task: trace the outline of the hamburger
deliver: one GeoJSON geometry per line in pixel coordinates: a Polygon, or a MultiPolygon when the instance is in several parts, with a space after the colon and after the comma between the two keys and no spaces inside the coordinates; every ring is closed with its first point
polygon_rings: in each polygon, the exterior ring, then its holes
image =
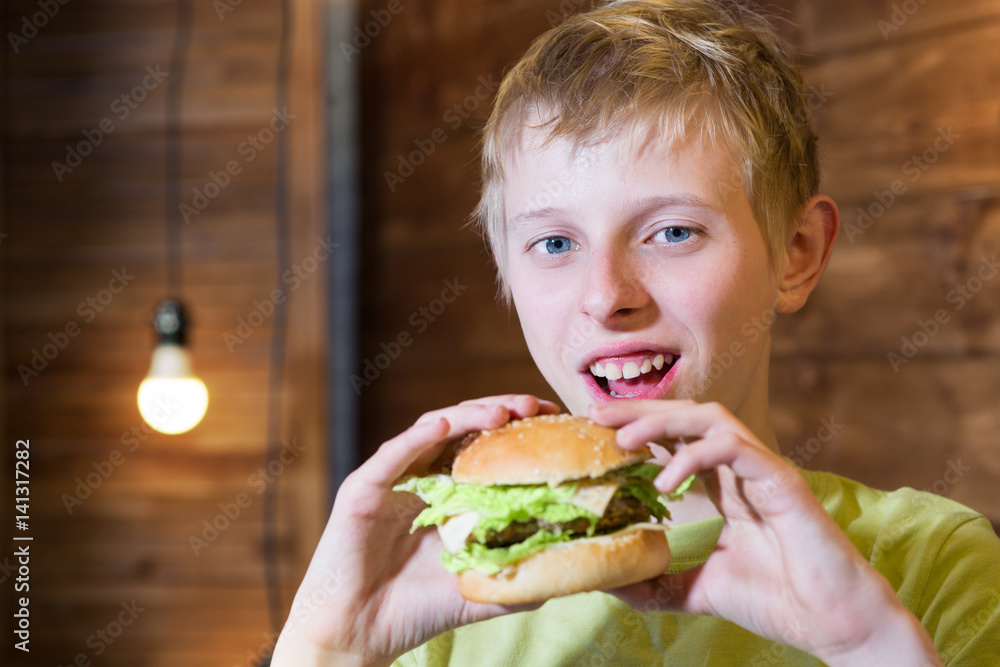
{"type": "Polygon", "coordinates": [[[443,542],[442,562],[447,570],[457,573],[460,593],[470,601],[510,604],[528,603],[580,592],[614,588],[649,579],[664,573],[671,559],[662,519],[670,517],[665,501],[678,499],[694,479],[693,475],[674,494],[662,495],[651,483],[662,468],[648,461],[649,452],[628,452],[615,445],[615,429],[600,426],[585,418],[563,414],[538,416],[512,421],[499,428],[470,434],[461,442],[449,466],[440,474],[402,479],[393,489],[417,494],[428,506],[414,520],[411,532],[426,526],[436,526],[443,542]]]}

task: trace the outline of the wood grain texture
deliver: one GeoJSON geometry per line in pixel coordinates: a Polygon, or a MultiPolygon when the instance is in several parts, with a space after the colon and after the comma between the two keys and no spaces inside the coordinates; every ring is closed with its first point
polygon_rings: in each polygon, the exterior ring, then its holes
{"type": "MultiPolygon", "coordinates": [[[[193,307],[193,362],[213,393],[206,422],[184,437],[145,433],[133,401],[149,360],[148,316],[166,283],[162,251],[164,86],[120,120],[111,105],[171,54],[175,4],[171,0],[70,2],[19,52],[4,50],[3,182],[2,305],[3,434],[36,442],[33,509],[40,553],[35,572],[39,646],[39,664],[67,664],[80,652],[94,658],[87,636],[108,624],[132,600],[146,609],[100,659],[105,665],[252,665],[271,640],[260,554],[262,497],[255,492],[262,459],[269,325],[230,350],[224,338],[275,287],[272,205],[274,145],[245,163],[238,146],[267,124],[273,109],[277,25],[275,1],[245,0],[221,21],[210,3],[196,3],[196,31],[185,89],[185,199],[230,159],[242,161],[242,172],[184,231],[185,295],[193,307]],[[70,322],[80,323],[80,334],[25,386],[16,369],[70,322]],[[116,129],[60,182],[51,167],[106,117],[116,129]],[[195,555],[188,539],[243,492],[251,501],[215,541],[195,555]],[[135,280],[88,322],[78,309],[124,267],[135,280]],[[123,462],[70,513],[63,498],[119,454],[123,462]]],[[[960,310],[948,295],[971,280],[1000,246],[1000,59],[995,48],[1000,22],[994,2],[926,3],[885,36],[877,22],[891,19],[895,0],[832,2],[771,2],[788,19],[780,29],[796,45],[811,94],[819,101],[815,119],[825,166],[824,185],[839,201],[845,226],[829,269],[806,308],[775,325],[771,412],[785,453],[808,467],[835,471],[884,489],[907,485],[946,494],[1000,522],[997,367],[1000,350],[1000,281],[986,280],[960,310]],[[894,369],[889,358],[943,309],[947,319],[908,362],[894,369]],[[907,162],[925,153],[949,126],[958,137],[923,168],[907,162]],[[906,188],[867,225],[863,214],[897,181],[906,188]],[[941,486],[950,466],[968,466],[957,483],[941,486]]],[[[361,51],[363,250],[361,352],[357,371],[405,332],[413,341],[361,391],[362,452],[368,454],[426,411],[475,396],[514,391],[555,398],[530,360],[514,314],[495,302],[495,273],[481,242],[462,227],[478,196],[477,133],[488,114],[492,83],[562,11],[555,0],[409,2],[361,51]],[[436,148],[399,184],[386,179],[432,136],[436,148]],[[456,299],[429,317],[448,281],[464,286],[456,299]]],[[[306,449],[279,477],[279,549],[286,606],[315,544],[328,500],[323,484],[324,282],[316,272],[291,296],[285,431],[306,449]]],[[[319,235],[323,198],[322,3],[297,0],[293,141],[293,262],[307,258],[319,235]]],[[[6,35],[36,3],[20,0],[2,5],[6,35]]],[[[359,28],[386,3],[364,0],[358,8],[359,28]]]]}
{"type": "MultiPolygon", "coordinates": [[[[165,99],[177,6],[175,0],[69,2],[16,53],[4,42],[3,188],[2,291],[4,452],[19,438],[32,439],[32,664],[71,664],[78,654],[103,665],[254,665],[273,641],[262,554],[264,489],[276,489],[278,575],[285,612],[304,571],[329,508],[325,480],[325,265],[320,262],[293,284],[276,276],[274,202],[276,143],[248,153],[245,147],[273,118],[281,6],[273,0],[243,0],[220,18],[212,2],[194,2],[194,28],[183,89],[183,202],[234,159],[240,169],[205,209],[182,227],[183,298],[192,313],[191,352],[194,368],[210,388],[210,408],[202,424],[180,437],[152,433],[138,415],[135,392],[148,367],[154,337],[148,319],[166,289],[164,241],[164,143],[165,99]],[[290,448],[281,469],[263,470],[272,317],[267,317],[237,344],[226,338],[276,290],[281,288],[289,301],[282,440],[290,448]],[[107,627],[131,601],[144,610],[99,656],[94,632],[107,627]],[[25,383],[19,370],[70,324],[77,333],[25,383]],[[104,122],[114,125],[70,171],[58,175],[52,167],[104,122]],[[125,288],[113,294],[106,289],[115,272],[129,276],[125,288]]],[[[320,2],[297,0],[287,136],[291,150],[291,262],[301,265],[312,257],[323,228],[323,100],[320,2]]],[[[38,9],[36,2],[3,3],[4,35],[38,9]]],[[[3,644],[4,664],[15,664],[11,641],[3,644]]],[[[5,536],[11,523],[9,503],[3,509],[5,536]]],[[[3,595],[6,619],[11,597],[3,595]]]]}

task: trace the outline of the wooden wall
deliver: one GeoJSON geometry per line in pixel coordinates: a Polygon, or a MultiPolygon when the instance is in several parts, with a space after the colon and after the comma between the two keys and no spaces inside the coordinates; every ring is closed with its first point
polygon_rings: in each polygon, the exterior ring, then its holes
{"type": "Polygon", "coordinates": [[[791,21],[801,26],[789,35],[798,45],[813,100],[825,167],[824,188],[840,203],[843,229],[828,271],[803,313],[780,321],[775,345],[774,414],[790,451],[817,435],[821,417],[833,417],[844,427],[807,462],[807,466],[834,470],[881,487],[911,486],[940,492],[975,508],[1000,524],[1000,333],[1000,274],[991,265],[1000,249],[1000,52],[995,46],[1000,34],[1000,8],[996,3],[969,1],[947,5],[856,1],[835,3],[789,3],[791,21]]]}
{"type": "MultiPolygon", "coordinates": [[[[16,438],[31,441],[31,654],[14,653],[10,634],[12,579],[1,573],[4,605],[4,665],[250,665],[269,648],[272,639],[262,558],[262,478],[256,473],[264,464],[270,319],[238,345],[223,339],[278,287],[289,303],[284,441],[299,448],[277,475],[279,575],[286,609],[325,519],[323,392],[325,265],[304,264],[322,237],[323,114],[320,3],[297,0],[290,111],[292,236],[291,261],[306,268],[298,286],[276,279],[273,204],[275,143],[267,144],[253,158],[239,144],[266,127],[273,114],[280,17],[277,1],[195,2],[194,28],[183,89],[184,202],[233,159],[241,170],[183,231],[183,296],[193,319],[191,346],[195,368],[210,389],[210,406],[204,422],[186,435],[166,436],[146,431],[135,404],[136,387],[147,371],[153,340],[148,318],[166,290],[164,249],[164,120],[166,80],[145,79],[150,90],[137,89],[148,70],[169,72],[176,16],[174,0],[101,0],[52,4],[59,10],[33,33],[23,30],[23,16],[33,21],[40,3],[20,0],[3,4],[3,32],[29,35],[17,50],[4,38],[3,240],[4,471],[8,471],[16,438]],[[72,322],[79,332],[26,383],[18,370],[72,322]],[[104,121],[114,126],[71,172],[55,173],[52,162],[66,162],[66,146],[84,143],[104,121]],[[119,614],[132,603],[143,610],[119,635],[119,614]],[[119,293],[104,292],[116,271],[133,276],[119,293]],[[219,504],[232,511],[242,494],[243,508],[229,521],[219,504]],[[99,313],[86,306],[88,297],[104,301],[99,313]],[[202,521],[224,526],[214,539],[202,521]],[[191,536],[207,540],[196,551],[191,536]]],[[[9,563],[12,502],[4,502],[2,563],[9,563]]],[[[4,497],[10,499],[10,474],[4,473],[4,497]]]]}
{"type": "MultiPolygon", "coordinates": [[[[272,205],[273,150],[264,150],[184,231],[184,295],[194,315],[193,358],[213,397],[206,421],[186,436],[141,435],[133,452],[130,433],[142,427],[133,396],[150,358],[149,312],[164,292],[162,131],[165,87],[159,86],[60,183],[50,165],[113,112],[111,103],[141,81],[146,67],[167,64],[173,37],[174,3],[168,0],[99,0],[67,4],[16,52],[4,42],[1,255],[4,470],[16,438],[32,440],[32,655],[16,664],[69,664],[81,653],[96,665],[249,664],[271,640],[260,551],[262,502],[248,478],[263,464],[267,325],[230,353],[221,337],[275,287],[272,205]],[[198,557],[187,541],[242,491],[255,501],[198,557]],[[80,323],[81,332],[26,385],[16,370],[70,322],[80,323]],[[125,461],[70,515],[61,499],[117,449],[125,461]],[[136,278],[88,323],[76,309],[124,267],[136,278]],[[146,610],[99,657],[90,635],[112,623],[131,600],[146,610]]],[[[975,0],[893,16],[894,2],[782,2],[816,101],[828,189],[841,203],[846,229],[898,179],[906,188],[863,234],[843,234],[827,276],[806,310],[778,324],[773,369],[774,415],[784,449],[809,467],[831,469],[886,488],[905,484],[942,491],[1000,520],[997,376],[1000,341],[999,281],[988,280],[959,310],[950,290],[969,281],[1000,242],[1000,56],[995,48],[1000,16],[994,3],[975,0]],[[949,319],[896,374],[886,358],[940,311],[949,319]],[[955,139],[915,181],[906,161],[926,151],[949,126],[955,139]],[[842,425],[832,439],[820,442],[822,419],[842,425]]],[[[363,0],[358,29],[377,23],[350,54],[361,66],[364,233],[362,359],[379,365],[359,387],[364,453],[399,431],[424,411],[490,392],[527,391],[554,398],[528,357],[515,316],[493,302],[493,272],[480,240],[461,227],[477,198],[477,135],[499,76],[537,34],[582,0],[427,0],[399,5],[363,0]],[[452,303],[437,302],[446,288],[458,292],[452,303]]],[[[212,2],[199,2],[185,101],[185,194],[232,157],[242,139],[266,125],[273,105],[278,19],[276,2],[244,0],[220,19],[212,2]]],[[[292,294],[285,432],[306,450],[279,478],[283,602],[287,605],[323,522],[323,283],[318,272],[292,294]]],[[[320,2],[297,0],[293,138],[294,261],[304,260],[321,234],[323,99],[320,2]]],[[[1,9],[5,36],[37,11],[37,2],[16,0],[1,9]]],[[[3,505],[3,542],[10,545],[10,504],[3,505]]],[[[0,574],[8,622],[11,578],[0,574]]],[[[0,491],[9,499],[10,475],[4,474],[0,491]]]]}
{"type": "MultiPolygon", "coordinates": [[[[808,467],[833,470],[886,489],[907,485],[943,492],[1000,521],[1000,398],[1000,277],[987,281],[959,308],[954,286],[967,284],[1000,247],[1000,50],[1000,8],[986,0],[922,5],[914,14],[893,14],[897,1],[786,1],[769,5],[782,13],[782,30],[799,49],[822,142],[826,189],[840,202],[845,227],[827,274],[804,312],[780,320],[775,333],[772,391],[774,420],[785,452],[808,467]],[[865,230],[856,209],[872,207],[897,180],[895,201],[865,230]],[[903,336],[923,344],[895,373],[887,355],[902,352],[903,336]],[[936,313],[945,321],[925,342],[919,323],[931,331],[936,313]],[[907,162],[926,152],[925,168],[907,162]],[[835,425],[832,439],[822,427],[824,418],[835,425]]],[[[407,333],[413,340],[369,385],[362,386],[364,448],[369,452],[428,410],[494,392],[525,391],[553,397],[528,357],[515,316],[493,302],[493,272],[480,240],[461,226],[477,200],[477,132],[488,112],[487,101],[475,105],[477,88],[500,75],[552,21],[585,1],[441,2],[407,4],[363,51],[363,195],[366,235],[363,355],[374,364],[385,345],[407,333]],[[468,287],[420,332],[420,310],[438,298],[447,278],[468,287]],[[401,162],[422,146],[434,148],[410,174],[401,162]],[[473,110],[466,119],[455,116],[456,103],[473,110]]],[[[366,0],[362,13],[367,21],[384,3],[366,0]]]]}

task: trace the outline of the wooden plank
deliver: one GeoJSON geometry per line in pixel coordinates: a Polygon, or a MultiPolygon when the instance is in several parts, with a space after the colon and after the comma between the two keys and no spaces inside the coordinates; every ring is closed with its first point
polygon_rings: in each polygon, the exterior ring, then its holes
{"type": "Polygon", "coordinates": [[[795,43],[810,57],[834,57],[841,54],[869,49],[892,48],[903,42],[920,42],[933,39],[943,33],[959,32],[972,26],[995,22],[1000,18],[1000,9],[990,0],[969,0],[948,5],[917,0],[906,2],[899,0],[881,0],[874,2],[823,3],[784,0],[773,4],[786,11],[777,13],[794,24],[799,35],[795,43]]]}
{"type": "Polygon", "coordinates": [[[897,374],[884,361],[849,358],[833,361],[802,357],[775,361],[772,365],[772,410],[783,450],[794,460],[799,459],[808,467],[836,472],[880,488],[914,487],[935,490],[977,509],[996,522],[1000,516],[1000,505],[993,490],[1000,467],[994,445],[998,426],[994,396],[1000,357],[947,360],[917,357],[897,374]],[[964,472],[956,484],[934,485],[958,459],[972,470],[964,472]],[[821,419],[833,420],[841,427],[829,442],[809,441],[820,436],[821,419]]]}
{"type": "MultiPolygon", "coordinates": [[[[242,172],[183,233],[185,295],[193,313],[192,351],[195,367],[211,389],[210,411],[203,423],[187,435],[167,436],[144,431],[135,403],[135,390],[148,365],[153,340],[147,318],[165,290],[163,242],[163,86],[159,86],[60,184],[50,164],[109,112],[112,99],[141,80],[146,65],[167,62],[172,45],[175,2],[99,2],[67,5],[10,65],[4,87],[9,104],[4,126],[5,210],[3,326],[12,354],[5,367],[6,434],[28,434],[34,446],[34,526],[39,552],[32,603],[54,621],[34,638],[45,647],[35,656],[50,664],[70,663],[104,614],[128,597],[155,596],[138,624],[101,658],[103,664],[148,664],[152,655],[180,656],[188,664],[237,664],[270,626],[263,577],[261,497],[249,480],[264,460],[270,321],[230,352],[222,336],[276,286],[273,208],[274,144],[247,163],[237,145],[266,125],[273,110],[277,24],[275,3],[248,0],[221,22],[210,3],[196,3],[196,28],[184,93],[184,195],[231,159],[242,159],[242,172]],[[70,321],[79,321],[82,330],[30,386],[24,386],[15,367],[70,321]],[[254,500],[207,550],[195,557],[187,539],[242,492],[254,500]],[[91,321],[83,322],[77,306],[107,286],[111,270],[125,266],[137,277],[91,321]],[[121,465],[70,515],[62,500],[116,452],[125,453],[121,465]],[[222,608],[241,604],[236,614],[222,608]]],[[[286,430],[309,448],[277,478],[279,575],[286,606],[322,524],[322,387],[316,376],[323,340],[321,273],[316,273],[291,295],[292,332],[288,339],[288,403],[297,409],[286,430]]],[[[322,155],[316,148],[322,117],[313,112],[300,114],[289,130],[298,147],[294,190],[293,261],[311,253],[321,223],[322,155]]],[[[314,16],[298,27],[297,76],[293,105],[321,107],[317,3],[298,1],[299,17],[314,16]]],[[[3,5],[5,17],[17,18],[32,2],[3,5]]]]}
{"type": "Polygon", "coordinates": [[[1000,65],[993,46],[1000,37],[1000,22],[983,22],[954,33],[943,33],[923,41],[825,59],[805,71],[809,84],[826,87],[830,96],[816,114],[818,132],[823,140],[827,172],[826,187],[838,196],[868,196],[874,188],[884,190],[898,179],[905,183],[907,195],[994,184],[1000,181],[1000,166],[995,157],[1000,153],[995,122],[1000,105],[1000,94],[993,83],[1000,74],[1000,65]]]}

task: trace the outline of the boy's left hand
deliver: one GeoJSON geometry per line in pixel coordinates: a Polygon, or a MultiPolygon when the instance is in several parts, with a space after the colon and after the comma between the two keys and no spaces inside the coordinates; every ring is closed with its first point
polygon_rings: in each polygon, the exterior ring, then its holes
{"type": "Polygon", "coordinates": [[[725,522],[715,550],[701,567],[616,590],[615,594],[638,608],[649,609],[651,599],[664,611],[711,615],[729,620],[761,636],[802,649],[831,664],[890,664],[941,665],[931,641],[917,619],[902,605],[888,581],[871,567],[821,506],[798,471],[759,440],[744,424],[720,404],[657,400],[653,401],[616,401],[591,407],[590,416],[598,424],[619,427],[618,442],[625,449],[639,450],[652,441],[667,447],[674,456],[654,482],[661,491],[670,492],[691,474],[698,474],[725,522]]]}

